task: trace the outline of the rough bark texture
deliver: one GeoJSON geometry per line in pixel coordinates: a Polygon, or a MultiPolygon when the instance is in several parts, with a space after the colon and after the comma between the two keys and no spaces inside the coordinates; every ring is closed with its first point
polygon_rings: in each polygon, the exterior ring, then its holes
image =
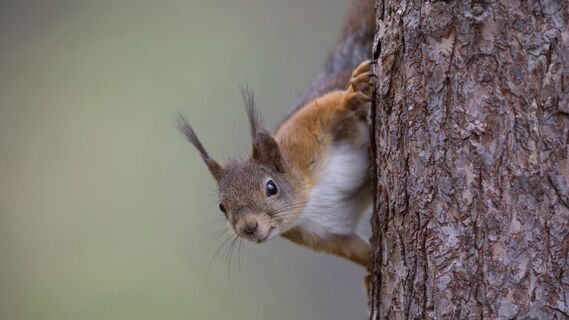
{"type": "Polygon", "coordinates": [[[569,6],[567,0],[459,0],[453,1],[377,0],[377,29],[374,53],[378,61],[378,76],[376,99],[372,114],[372,132],[376,135],[372,151],[375,158],[376,196],[372,243],[374,257],[370,303],[371,319],[506,319],[519,318],[542,319],[567,319],[569,315],[569,88],[569,6]]]}

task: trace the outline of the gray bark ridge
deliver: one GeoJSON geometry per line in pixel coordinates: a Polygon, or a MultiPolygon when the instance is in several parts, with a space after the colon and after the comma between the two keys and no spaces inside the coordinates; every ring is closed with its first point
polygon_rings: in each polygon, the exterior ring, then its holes
{"type": "Polygon", "coordinates": [[[373,268],[370,295],[370,319],[569,319],[569,3],[565,0],[518,1],[470,0],[455,1],[377,0],[377,28],[374,54],[378,61],[378,77],[372,121],[376,205],[372,221],[373,268]]]}

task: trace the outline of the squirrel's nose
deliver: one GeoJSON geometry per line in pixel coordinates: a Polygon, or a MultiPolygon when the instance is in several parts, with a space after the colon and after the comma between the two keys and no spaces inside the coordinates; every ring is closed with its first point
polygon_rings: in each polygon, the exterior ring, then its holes
{"type": "Polygon", "coordinates": [[[257,230],[257,226],[258,226],[257,222],[251,222],[253,223],[248,223],[244,226],[243,231],[246,234],[250,236],[252,236],[255,232],[257,230]]]}

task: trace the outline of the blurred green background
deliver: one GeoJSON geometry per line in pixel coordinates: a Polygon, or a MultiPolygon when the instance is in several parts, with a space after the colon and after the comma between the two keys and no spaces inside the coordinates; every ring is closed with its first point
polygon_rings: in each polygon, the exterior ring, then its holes
{"type": "Polygon", "coordinates": [[[320,69],[339,32],[347,1],[313,0],[152,1],[132,0],[94,1],[2,0],[0,4],[0,319],[20,320],[107,319],[365,319],[367,307],[362,287],[363,270],[349,262],[301,248],[279,238],[262,245],[243,243],[239,260],[235,254],[229,266],[222,248],[219,259],[212,258],[227,236],[218,234],[226,229],[213,192],[214,184],[198,155],[175,129],[176,109],[189,117],[212,155],[222,159],[228,154],[245,155],[249,149],[248,129],[237,85],[247,82],[256,92],[257,102],[271,128],[283,117],[320,69]]]}

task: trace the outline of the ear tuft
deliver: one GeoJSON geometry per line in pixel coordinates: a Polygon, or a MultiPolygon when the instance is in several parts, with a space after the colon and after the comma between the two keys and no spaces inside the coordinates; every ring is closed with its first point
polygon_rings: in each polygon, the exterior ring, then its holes
{"type": "Polygon", "coordinates": [[[245,110],[247,114],[249,120],[250,128],[250,132],[252,141],[255,141],[258,132],[264,130],[264,128],[261,115],[257,111],[255,106],[254,93],[247,85],[240,87],[245,110]]]}
{"type": "Polygon", "coordinates": [[[244,104],[245,110],[248,116],[250,126],[250,130],[253,147],[252,154],[252,160],[258,163],[271,166],[279,171],[284,172],[285,168],[283,160],[277,143],[264,126],[262,122],[262,118],[255,107],[254,94],[247,86],[241,86],[241,92],[244,104]]]}
{"type": "Polygon", "coordinates": [[[216,161],[211,158],[203,146],[187,119],[178,111],[177,128],[183,133],[188,141],[197,149],[210,172],[216,181],[220,179],[223,169],[216,161]]]}

